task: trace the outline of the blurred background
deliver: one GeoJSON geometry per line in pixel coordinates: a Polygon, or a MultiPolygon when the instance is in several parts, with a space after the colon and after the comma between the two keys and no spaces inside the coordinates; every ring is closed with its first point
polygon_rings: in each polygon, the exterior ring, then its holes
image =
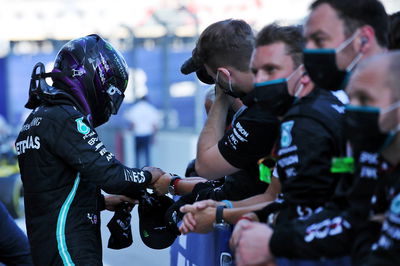
{"type": "MultiPolygon", "coordinates": [[[[230,18],[246,20],[256,31],[273,21],[283,24],[298,24],[303,22],[308,12],[308,7],[312,0],[150,0],[142,1],[128,0],[0,0],[0,176],[0,200],[7,202],[15,217],[23,215],[16,204],[21,185],[18,175],[18,169],[12,150],[14,139],[29,112],[24,106],[28,98],[28,89],[32,68],[39,61],[45,63],[47,72],[52,70],[52,63],[60,47],[68,40],[94,33],[98,34],[109,41],[124,54],[130,70],[130,79],[124,102],[118,115],[111,118],[110,122],[99,128],[99,133],[107,147],[123,162],[129,166],[134,166],[134,139],[123,114],[138,98],[147,95],[150,102],[159,110],[162,117],[161,129],[157,134],[152,150],[152,164],[160,167],[167,171],[183,175],[187,163],[195,157],[197,137],[205,121],[204,98],[207,85],[199,82],[194,74],[185,76],[180,73],[180,66],[190,55],[199,34],[205,28],[216,21],[230,18]]],[[[168,252],[158,253],[158,263],[153,264],[145,259],[148,249],[143,248],[143,262],[135,265],[169,265],[168,252]]],[[[400,10],[400,0],[382,0],[389,14],[400,10]]],[[[105,250],[105,264],[114,265],[127,264],[118,257],[109,258],[109,251],[105,250]]],[[[133,254],[129,249],[123,257],[133,254]]],[[[18,220],[22,228],[24,220],[18,220]]],[[[135,242],[139,239],[139,234],[136,234],[135,242]]]]}

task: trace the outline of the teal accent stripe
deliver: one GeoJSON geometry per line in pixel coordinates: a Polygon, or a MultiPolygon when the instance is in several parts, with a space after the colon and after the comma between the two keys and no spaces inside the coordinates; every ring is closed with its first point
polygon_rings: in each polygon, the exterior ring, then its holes
{"type": "Polygon", "coordinates": [[[345,109],[351,111],[367,112],[374,113],[379,113],[380,111],[380,109],[376,107],[368,106],[360,106],[350,105],[350,104],[345,106],[345,109]]]}
{"type": "Polygon", "coordinates": [[[254,83],[254,87],[260,87],[262,86],[275,84],[280,83],[286,81],[286,79],[274,79],[276,80],[272,80],[258,83],[254,83]]]}
{"type": "Polygon", "coordinates": [[[327,48],[322,48],[318,49],[304,49],[303,52],[305,54],[314,54],[319,53],[317,54],[321,53],[322,54],[335,53],[335,49],[327,48]]]}
{"type": "Polygon", "coordinates": [[[72,260],[67,248],[65,236],[65,226],[68,212],[71,204],[74,198],[80,181],[80,177],[78,172],[78,174],[74,182],[74,183],[73,187],[65,201],[62,206],[58,217],[56,235],[60,257],[62,258],[64,265],[73,266],[75,265],[72,260]]]}

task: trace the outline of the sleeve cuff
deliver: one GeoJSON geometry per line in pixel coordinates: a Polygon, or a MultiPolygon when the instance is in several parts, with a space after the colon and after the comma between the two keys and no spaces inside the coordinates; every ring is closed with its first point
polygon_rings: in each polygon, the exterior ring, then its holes
{"type": "MultiPolygon", "coordinates": [[[[273,227],[274,231],[270,240],[270,249],[272,253],[275,257],[284,257],[289,258],[293,257],[293,252],[295,248],[293,244],[293,233],[289,230],[288,230],[283,226],[277,226],[273,227]]],[[[289,223],[287,226],[290,227],[289,223]]]]}
{"type": "Polygon", "coordinates": [[[144,174],[145,178],[145,182],[143,182],[147,185],[148,185],[150,184],[152,179],[152,175],[149,171],[145,170],[142,170],[144,174]]]}
{"type": "Polygon", "coordinates": [[[98,196],[98,206],[97,204],[99,211],[101,211],[105,210],[105,196],[103,194],[100,194],[99,198],[98,196]]]}

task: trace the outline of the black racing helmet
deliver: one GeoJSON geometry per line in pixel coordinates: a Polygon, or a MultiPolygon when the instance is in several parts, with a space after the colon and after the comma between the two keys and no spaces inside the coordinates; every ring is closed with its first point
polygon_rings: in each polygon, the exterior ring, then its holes
{"type": "MultiPolygon", "coordinates": [[[[53,72],[69,73],[66,76],[73,79],[78,88],[74,88],[73,96],[80,102],[88,105],[92,119],[93,126],[97,127],[107,122],[111,114],[117,114],[123,100],[128,81],[128,67],[121,53],[114,48],[111,44],[96,34],[92,34],[85,37],[75,39],[70,41],[63,46],[57,54],[53,72]]],[[[61,79],[58,76],[54,79],[61,79]]]]}

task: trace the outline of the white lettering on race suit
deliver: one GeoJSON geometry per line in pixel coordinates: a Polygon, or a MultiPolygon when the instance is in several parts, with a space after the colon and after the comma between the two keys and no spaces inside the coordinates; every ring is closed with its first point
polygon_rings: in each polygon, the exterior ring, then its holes
{"type": "Polygon", "coordinates": [[[249,136],[249,133],[244,129],[240,123],[241,122],[237,122],[236,125],[237,130],[246,138],[249,136]]]}
{"type": "Polygon", "coordinates": [[[350,223],[343,219],[343,218],[339,216],[332,219],[327,219],[322,221],[322,222],[310,225],[306,230],[306,234],[304,238],[305,242],[310,242],[314,240],[315,239],[322,239],[327,237],[328,236],[332,236],[337,235],[343,232],[344,228],[348,228],[347,229],[351,228],[351,227],[350,223]]]}
{"type": "Polygon", "coordinates": [[[298,149],[296,145],[292,145],[294,146],[291,146],[287,148],[280,149],[278,152],[278,156],[281,156],[288,153],[295,151],[297,151],[297,149],[298,149]]]}
{"type": "Polygon", "coordinates": [[[389,222],[385,220],[382,226],[382,233],[380,238],[374,247],[376,250],[376,248],[389,249],[393,246],[393,242],[395,241],[399,241],[400,239],[400,228],[396,225],[392,225],[388,223],[389,222]]]}
{"type": "Polygon", "coordinates": [[[143,171],[139,172],[136,172],[132,170],[128,169],[124,169],[125,179],[125,181],[133,182],[138,183],[144,183],[145,181],[145,176],[143,171]]]}
{"type": "Polygon", "coordinates": [[[106,156],[107,161],[110,161],[113,157],[114,155],[113,154],[109,152],[106,156]]]}
{"type": "Polygon", "coordinates": [[[84,140],[95,135],[95,133],[96,132],[92,131],[89,133],[84,135],[83,138],[84,140]]]}
{"type": "Polygon", "coordinates": [[[92,146],[98,141],[98,137],[93,137],[95,138],[91,138],[88,142],[89,145],[92,146]]]}
{"type": "Polygon", "coordinates": [[[247,140],[241,136],[238,132],[236,128],[233,128],[233,132],[236,137],[237,138],[242,142],[247,142],[247,140]]]}
{"type": "Polygon", "coordinates": [[[30,136],[26,136],[28,137],[24,140],[20,141],[15,144],[17,155],[23,154],[24,153],[29,149],[40,149],[40,140],[39,136],[34,136],[36,137],[30,136]]]}
{"type": "Polygon", "coordinates": [[[23,125],[21,131],[22,132],[23,132],[30,129],[32,127],[34,127],[39,126],[42,119],[42,117],[37,117],[35,118],[29,123],[23,125]]]}
{"type": "MultiPolygon", "coordinates": [[[[237,122],[234,127],[233,126],[232,132],[228,137],[228,141],[230,146],[235,150],[239,149],[238,148],[237,145],[240,143],[248,142],[248,140],[246,139],[249,135],[249,133],[244,129],[240,123],[241,122],[237,122]]],[[[223,144],[228,145],[227,141],[223,144]]]]}
{"type": "Polygon", "coordinates": [[[289,178],[295,176],[297,176],[297,172],[295,168],[292,167],[290,168],[285,169],[286,177],[289,178]]]}
{"type": "Polygon", "coordinates": [[[378,153],[371,153],[367,152],[363,151],[365,152],[361,152],[359,162],[361,163],[378,164],[378,153]]]}
{"type": "Polygon", "coordinates": [[[96,151],[100,149],[103,145],[104,144],[100,141],[95,147],[95,149],[96,151]]]}
{"type": "Polygon", "coordinates": [[[278,162],[279,166],[282,168],[283,168],[290,165],[295,164],[299,162],[298,155],[292,155],[287,157],[281,158],[278,162]]]}
{"type": "Polygon", "coordinates": [[[360,176],[362,178],[376,179],[378,178],[377,169],[375,167],[363,166],[361,167],[360,176]]]}

